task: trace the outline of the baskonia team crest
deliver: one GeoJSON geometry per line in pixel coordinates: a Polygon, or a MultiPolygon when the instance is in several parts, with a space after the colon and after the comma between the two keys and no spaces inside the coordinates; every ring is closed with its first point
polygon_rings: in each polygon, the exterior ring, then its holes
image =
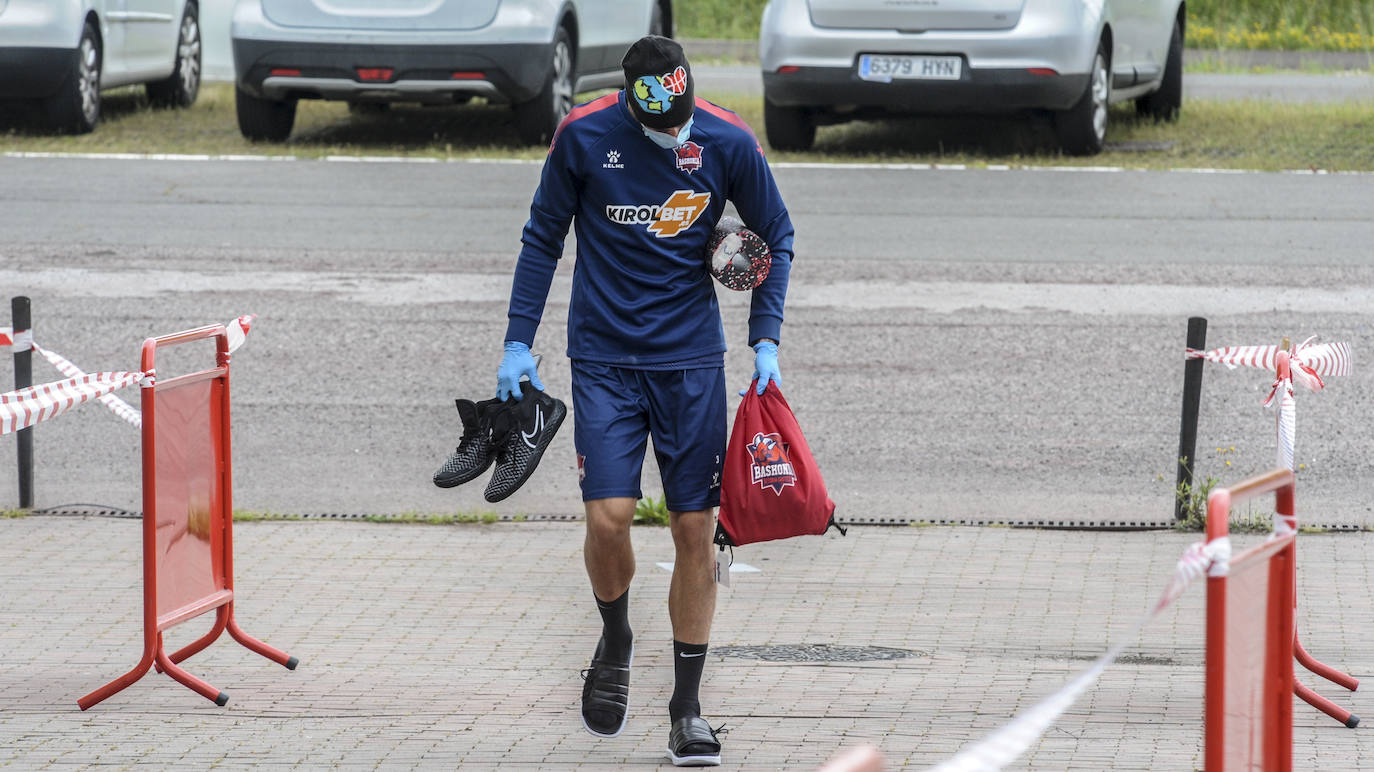
{"type": "Polygon", "coordinates": [[[668,112],[672,107],[675,99],[685,94],[687,82],[687,74],[684,66],[679,66],[673,71],[660,76],[648,75],[639,77],[633,85],[633,94],[641,109],[648,113],[661,114],[668,112]]]}
{"type": "Polygon", "coordinates": [[[752,456],[751,471],[751,483],[760,485],[761,488],[772,488],[777,496],[781,495],[783,488],[795,485],[796,481],[795,470],[788,456],[788,447],[777,433],[770,434],[756,433],[752,442],[746,446],[752,456]]]}
{"type": "Polygon", "coordinates": [[[674,149],[676,156],[676,168],[690,174],[702,167],[702,147],[695,142],[687,141],[674,149]]]}

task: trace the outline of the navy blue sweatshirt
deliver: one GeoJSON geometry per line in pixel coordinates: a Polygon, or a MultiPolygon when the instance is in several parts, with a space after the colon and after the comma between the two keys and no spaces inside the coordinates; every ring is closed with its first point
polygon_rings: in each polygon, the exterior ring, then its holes
{"type": "Polygon", "coordinates": [[[792,254],[793,228],[761,148],[749,127],[735,114],[698,97],[688,142],[676,149],[663,149],[646,137],[618,92],[574,108],[555,134],[524,232],[512,290],[506,339],[532,345],[570,222],[576,219],[577,253],[568,323],[569,358],[643,369],[719,365],[727,348],[705,245],[728,200],[733,202],[743,222],[771,247],[770,276],[752,293],[748,342],[779,337],[792,254]]]}

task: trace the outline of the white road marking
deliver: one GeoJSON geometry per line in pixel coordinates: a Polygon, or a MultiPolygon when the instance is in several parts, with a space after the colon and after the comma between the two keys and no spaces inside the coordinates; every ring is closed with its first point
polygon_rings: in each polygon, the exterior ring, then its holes
{"type": "MultiPolygon", "coordinates": [[[[1022,171],[1096,173],[1117,173],[1159,171],[1190,174],[1267,174],[1374,176],[1373,171],[1337,171],[1322,169],[1291,169],[1274,172],[1263,170],[1207,168],[1181,168],[1154,170],[1143,167],[1102,166],[1024,165],[989,164],[984,166],[964,164],[805,162],[774,162],[769,165],[775,169],[788,169],[918,171],[1022,171]]],[[[430,157],[364,156],[327,156],[316,159],[287,155],[241,155],[102,153],[84,153],[7,151],[0,157],[20,159],[67,159],[198,162],[203,161],[242,162],[317,161],[325,163],[372,163],[417,164],[454,163],[504,165],[543,165],[543,159],[441,159],[430,157]]]]}
{"type": "MultiPolygon", "coordinates": [[[[907,309],[936,313],[953,313],[974,309],[1010,312],[1061,312],[1088,315],[1207,315],[1310,311],[1314,308],[1349,314],[1374,315],[1374,287],[1350,287],[1337,289],[1278,286],[1221,287],[1153,284],[1025,283],[937,281],[895,281],[881,280],[797,284],[789,289],[788,306],[862,310],[907,309]]],[[[238,293],[282,292],[332,296],[338,300],[365,305],[395,306],[465,303],[507,304],[509,297],[509,274],[455,273],[255,271],[244,273],[182,270],[102,270],[76,269],[0,270],[0,286],[23,287],[29,292],[55,296],[142,299],[193,292],[238,293]]],[[[571,277],[557,276],[549,297],[554,305],[569,297],[571,277]]],[[[748,305],[749,293],[720,292],[721,305],[748,305]]]]}
{"type": "MultiPolygon", "coordinates": [[[[730,565],[730,573],[758,573],[762,570],[748,564],[740,562],[735,562],[730,565]]],[[[656,566],[666,571],[672,572],[674,566],[674,562],[657,562],[656,566]]]]}

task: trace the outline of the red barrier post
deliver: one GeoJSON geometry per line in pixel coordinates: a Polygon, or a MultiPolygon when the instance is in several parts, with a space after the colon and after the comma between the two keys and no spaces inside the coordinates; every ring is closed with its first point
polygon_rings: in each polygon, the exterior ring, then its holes
{"type": "Polygon", "coordinates": [[[229,397],[229,365],[228,338],[223,325],[213,325],[144,341],[142,352],[142,396],[144,651],[139,663],[128,673],[77,701],[83,711],[134,683],[153,666],[222,707],[229,696],[175,664],[209,646],[225,630],[248,648],[293,670],[298,660],[244,633],[235,622],[232,559],[232,492],[229,397]],[[216,340],[216,368],[161,381],[156,380],[156,353],[158,348],[212,338],[216,340]],[[217,618],[210,632],[169,656],[163,646],[162,631],[214,610],[217,618]]]}
{"type": "MultiPolygon", "coordinates": [[[[1229,761],[1238,768],[1289,772],[1292,768],[1292,723],[1295,566],[1295,533],[1278,534],[1232,559],[1227,566],[1214,565],[1207,582],[1207,623],[1205,687],[1205,769],[1209,772],[1224,772],[1229,761]],[[1245,636],[1235,643],[1238,651],[1230,651],[1228,616],[1228,584],[1234,573],[1245,573],[1244,581],[1255,582],[1263,571],[1263,619],[1249,621],[1263,625],[1263,661],[1253,704],[1228,705],[1228,690],[1243,690],[1246,684],[1228,684],[1228,657],[1244,657],[1245,636]],[[1250,722],[1239,731],[1228,727],[1230,720],[1250,722]]],[[[1294,476],[1291,470],[1278,469],[1246,480],[1230,488],[1214,490],[1208,498],[1207,541],[1228,537],[1229,511],[1233,503],[1273,491],[1277,494],[1276,510],[1281,514],[1293,513],[1294,476]]],[[[1242,584],[1241,607],[1245,606],[1247,584],[1242,584]]]]}

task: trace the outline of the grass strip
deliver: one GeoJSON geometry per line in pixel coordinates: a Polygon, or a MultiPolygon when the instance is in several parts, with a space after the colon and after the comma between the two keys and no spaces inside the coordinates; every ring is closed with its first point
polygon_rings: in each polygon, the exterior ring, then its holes
{"type": "MultiPolygon", "coordinates": [[[[1053,166],[1120,166],[1152,170],[1197,167],[1260,170],[1374,171],[1374,103],[1306,104],[1192,101],[1185,104],[1179,123],[1159,124],[1137,118],[1129,103],[1112,109],[1107,151],[1090,159],[1060,156],[1047,117],[893,119],[821,128],[812,153],[770,153],[773,162],[884,163],[1053,166]]],[[[0,128],[0,152],[120,153],[218,155],[271,155],[310,159],[334,156],[419,158],[440,160],[485,159],[543,160],[546,148],[521,146],[516,139],[508,107],[483,104],[437,108],[399,106],[381,115],[352,115],[341,102],[301,101],[293,139],[285,143],[249,143],[238,133],[230,84],[207,84],[192,109],[168,111],[149,107],[141,90],[128,89],[106,94],[104,121],[94,133],[74,137],[54,136],[21,127],[0,128]]],[[[763,137],[762,107],[760,98],[722,92],[702,95],[735,111],[763,137]]]]}
{"type": "Polygon", "coordinates": [[[1299,51],[1366,52],[1374,50],[1374,36],[1359,30],[1344,32],[1322,26],[1300,27],[1281,21],[1272,27],[1260,24],[1214,26],[1192,18],[1186,32],[1187,45],[1191,48],[1206,50],[1276,50],[1299,51]]]}
{"type": "MultiPolygon", "coordinates": [[[[1188,4],[1187,44],[1192,47],[1226,49],[1317,50],[1326,51],[1374,51],[1374,0],[1191,0],[1188,4]]],[[[757,39],[762,12],[767,0],[679,0],[674,6],[676,35],[683,38],[757,39]]]]}

